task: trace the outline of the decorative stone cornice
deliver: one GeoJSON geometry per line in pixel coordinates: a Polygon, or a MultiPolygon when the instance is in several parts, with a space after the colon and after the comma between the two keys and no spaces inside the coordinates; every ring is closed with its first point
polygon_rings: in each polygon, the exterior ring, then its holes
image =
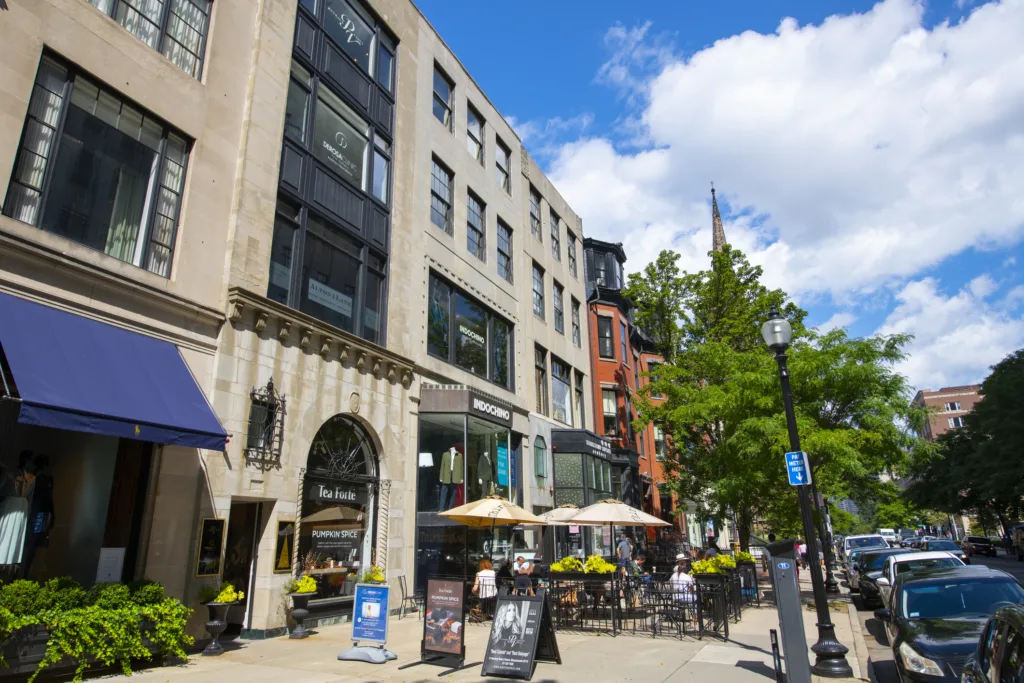
{"type": "Polygon", "coordinates": [[[252,320],[253,327],[257,333],[265,332],[269,320],[276,322],[279,342],[286,343],[293,329],[299,329],[299,343],[301,348],[316,350],[327,361],[336,342],[338,347],[338,362],[345,364],[354,361],[359,372],[370,370],[376,378],[386,377],[389,382],[400,382],[404,388],[409,389],[415,377],[413,362],[384,348],[371,343],[353,334],[323,322],[311,316],[234,285],[228,289],[228,318],[233,325],[244,325],[247,320],[252,320]]]}

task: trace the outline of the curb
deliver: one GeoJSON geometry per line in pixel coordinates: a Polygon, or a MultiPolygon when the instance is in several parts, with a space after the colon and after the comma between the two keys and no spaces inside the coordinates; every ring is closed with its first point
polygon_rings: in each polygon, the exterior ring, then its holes
{"type": "Polygon", "coordinates": [[[868,655],[868,650],[859,618],[856,605],[851,601],[847,606],[848,616],[850,620],[851,628],[853,635],[853,649],[856,656],[861,674],[861,680],[868,681],[872,680],[871,670],[868,655]]]}

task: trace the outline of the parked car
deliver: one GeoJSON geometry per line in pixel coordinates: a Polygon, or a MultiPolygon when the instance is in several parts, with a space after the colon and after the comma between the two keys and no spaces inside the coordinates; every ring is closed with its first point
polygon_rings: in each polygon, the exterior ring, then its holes
{"type": "Polygon", "coordinates": [[[978,638],[990,617],[1002,606],[1024,602],[1024,590],[1013,577],[1003,572],[985,567],[958,566],[949,568],[907,572],[900,575],[894,587],[891,608],[880,608],[873,614],[884,624],[900,679],[904,681],[927,681],[933,683],[959,681],[967,658],[977,647],[978,638]]]}
{"type": "Polygon", "coordinates": [[[859,549],[878,548],[883,549],[888,548],[888,544],[882,536],[877,534],[871,534],[869,535],[863,535],[849,536],[845,538],[841,549],[842,553],[842,559],[846,562],[848,567],[850,561],[849,554],[852,550],[859,549]]]}
{"type": "Polygon", "coordinates": [[[897,542],[897,538],[896,533],[894,529],[886,528],[881,528],[876,531],[877,534],[882,536],[890,546],[894,546],[897,542]]]}
{"type": "MultiPolygon", "coordinates": [[[[876,604],[882,605],[877,579],[881,577],[886,559],[894,555],[907,554],[910,550],[895,548],[886,550],[873,550],[863,551],[856,564],[857,568],[857,587],[861,595],[865,608],[876,604]]],[[[851,580],[851,591],[853,585],[851,580]]]]}
{"type": "Polygon", "coordinates": [[[850,590],[854,592],[857,590],[856,585],[856,564],[860,555],[866,550],[860,549],[850,551],[846,573],[850,590]]]}
{"type": "Polygon", "coordinates": [[[883,566],[882,575],[875,581],[879,588],[880,598],[886,607],[890,606],[890,596],[898,578],[903,573],[933,569],[951,568],[965,565],[962,561],[946,552],[940,551],[936,552],[914,552],[888,557],[883,566]]]}
{"type": "Polygon", "coordinates": [[[922,543],[920,548],[922,552],[937,551],[943,551],[948,552],[962,560],[966,564],[971,564],[970,559],[966,552],[954,541],[947,539],[931,539],[922,543]]]}
{"type": "Polygon", "coordinates": [[[976,649],[966,662],[961,675],[961,683],[999,683],[1003,681],[1010,681],[1017,683],[1024,681],[1024,606],[1015,605],[1000,608],[988,622],[977,643],[976,649]]]}
{"type": "Polygon", "coordinates": [[[967,536],[962,543],[962,548],[968,556],[977,555],[984,555],[992,557],[996,557],[996,547],[989,538],[982,536],[967,536]]]}

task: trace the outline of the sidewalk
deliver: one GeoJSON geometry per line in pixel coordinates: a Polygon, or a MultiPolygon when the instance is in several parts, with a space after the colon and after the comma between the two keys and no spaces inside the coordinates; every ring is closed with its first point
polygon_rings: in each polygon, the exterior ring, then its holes
{"type": "MultiPolygon", "coordinates": [[[[545,683],[595,683],[599,681],[634,681],[638,683],[662,683],[700,680],[745,683],[770,683],[774,680],[769,631],[779,626],[774,605],[761,607],[745,609],[740,623],[730,624],[730,640],[654,638],[622,634],[616,637],[560,631],[556,634],[563,665],[539,663],[532,680],[545,683]]],[[[218,658],[191,657],[186,664],[146,670],[134,675],[142,683],[222,683],[229,680],[250,683],[318,683],[371,682],[406,683],[436,681],[443,668],[423,664],[400,672],[398,667],[418,660],[422,625],[419,615],[408,615],[405,619],[391,618],[388,648],[399,655],[398,660],[381,665],[336,661],[337,654],[350,646],[351,625],[327,627],[305,640],[295,641],[284,638],[262,641],[242,641],[228,646],[230,650],[218,658]]],[[[443,677],[446,682],[481,681],[480,670],[489,624],[468,624],[466,633],[467,663],[478,663],[460,672],[443,677]]],[[[855,645],[859,623],[842,605],[831,613],[839,641],[851,649],[848,658],[857,679],[866,671],[866,655],[861,665],[855,645]]],[[[817,639],[814,611],[804,611],[804,622],[809,645],[817,639]]],[[[860,650],[865,651],[862,636],[860,650]]]]}

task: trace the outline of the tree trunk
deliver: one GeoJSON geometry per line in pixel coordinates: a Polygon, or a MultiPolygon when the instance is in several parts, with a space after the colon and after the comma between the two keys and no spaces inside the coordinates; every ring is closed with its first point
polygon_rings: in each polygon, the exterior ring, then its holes
{"type": "Polygon", "coordinates": [[[753,517],[750,509],[746,509],[739,512],[737,516],[737,532],[739,536],[740,549],[745,552],[749,552],[749,543],[753,517]]]}

